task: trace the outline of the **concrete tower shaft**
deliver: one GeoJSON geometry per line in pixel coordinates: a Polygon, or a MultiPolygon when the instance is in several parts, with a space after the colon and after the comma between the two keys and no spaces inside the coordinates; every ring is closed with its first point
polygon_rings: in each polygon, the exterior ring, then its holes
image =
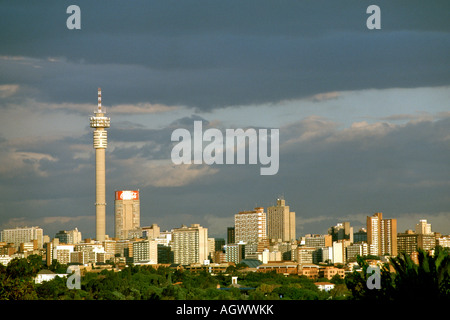
{"type": "Polygon", "coordinates": [[[98,87],[98,107],[94,116],[90,117],[90,127],[95,129],[93,133],[93,144],[96,156],[96,164],[95,168],[96,172],[96,200],[95,204],[96,208],[96,240],[101,241],[105,240],[106,218],[105,220],[106,204],[105,163],[105,150],[107,147],[107,132],[105,129],[110,127],[110,118],[106,117],[105,113],[102,109],[101,98],[101,89],[98,87]]]}

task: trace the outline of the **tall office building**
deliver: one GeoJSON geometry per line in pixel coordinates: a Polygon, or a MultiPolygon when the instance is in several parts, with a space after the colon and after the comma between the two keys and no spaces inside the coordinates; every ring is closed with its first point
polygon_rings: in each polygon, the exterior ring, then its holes
{"type": "Polygon", "coordinates": [[[140,207],[139,190],[122,190],[115,192],[115,237],[119,239],[128,239],[132,231],[140,228],[140,207]]]}
{"type": "Polygon", "coordinates": [[[208,259],[209,248],[208,247],[208,229],[202,227],[198,224],[192,224],[191,227],[184,226],[174,229],[172,233],[172,247],[174,259],[174,263],[184,265],[188,265],[192,263],[204,263],[204,261],[208,259]]]}
{"type": "Polygon", "coordinates": [[[387,254],[397,256],[397,219],[382,219],[382,213],[378,212],[372,216],[367,218],[367,242],[369,246],[369,250],[370,254],[378,256],[387,254]]]}
{"type": "Polygon", "coordinates": [[[377,256],[381,254],[381,223],[382,213],[376,213],[372,216],[367,218],[367,240],[369,247],[369,252],[371,255],[375,255],[377,256]]]}
{"type": "Polygon", "coordinates": [[[105,113],[102,109],[101,98],[101,89],[98,87],[98,107],[94,116],[90,117],[90,127],[95,129],[93,133],[93,144],[95,151],[95,155],[96,159],[95,164],[96,188],[96,200],[95,204],[96,210],[96,240],[101,241],[105,241],[105,234],[106,224],[105,220],[106,204],[105,166],[105,150],[107,147],[107,132],[105,129],[110,127],[110,118],[106,117],[105,113]]]}
{"type": "Polygon", "coordinates": [[[398,251],[397,246],[397,219],[382,219],[381,224],[381,255],[388,255],[397,256],[398,251]]]}
{"type": "Polygon", "coordinates": [[[227,230],[227,243],[230,244],[234,244],[235,242],[235,227],[228,227],[227,230]]]}
{"type": "Polygon", "coordinates": [[[296,240],[295,217],[295,212],[290,212],[290,207],[285,205],[285,199],[277,199],[277,206],[272,206],[267,208],[267,234],[268,238],[275,241],[279,241],[288,242],[296,240]]]}
{"type": "Polygon", "coordinates": [[[13,243],[14,247],[18,250],[21,243],[32,242],[33,240],[37,240],[37,248],[43,248],[43,229],[39,227],[23,227],[25,228],[4,229],[0,234],[0,242],[13,243]]]}

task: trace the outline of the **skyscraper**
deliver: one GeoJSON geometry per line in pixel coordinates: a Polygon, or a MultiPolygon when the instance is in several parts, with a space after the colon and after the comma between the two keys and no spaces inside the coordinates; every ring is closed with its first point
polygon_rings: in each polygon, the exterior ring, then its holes
{"type": "Polygon", "coordinates": [[[172,248],[174,256],[174,263],[184,265],[188,265],[192,263],[202,263],[208,259],[208,229],[202,227],[198,224],[192,224],[191,227],[183,226],[180,228],[173,229],[172,244],[172,248]]]}
{"type": "Polygon", "coordinates": [[[397,256],[398,252],[397,239],[397,219],[382,219],[381,224],[381,255],[386,255],[384,254],[390,255],[397,256]]]}
{"type": "Polygon", "coordinates": [[[124,190],[120,191],[115,191],[115,237],[121,239],[128,239],[128,233],[133,230],[140,228],[140,207],[139,190],[124,190]]]}
{"type": "Polygon", "coordinates": [[[397,219],[382,219],[382,213],[378,212],[372,216],[367,218],[367,240],[369,247],[370,254],[378,256],[387,254],[397,256],[397,219]]]}
{"type": "Polygon", "coordinates": [[[288,242],[296,240],[295,217],[295,212],[290,212],[290,207],[285,205],[285,199],[277,199],[277,206],[272,206],[267,208],[267,234],[268,238],[273,240],[278,241],[288,242]]]}
{"type": "Polygon", "coordinates": [[[105,222],[106,203],[105,168],[105,150],[107,147],[107,132],[105,129],[110,127],[110,118],[106,117],[105,113],[102,109],[101,98],[101,89],[98,87],[98,107],[94,116],[90,117],[90,127],[95,129],[93,133],[93,145],[95,150],[96,160],[95,171],[96,175],[96,200],[95,204],[96,208],[96,240],[101,241],[105,241],[105,231],[106,227],[105,222]]]}
{"type": "Polygon", "coordinates": [[[235,243],[235,227],[228,227],[227,230],[227,243],[230,244],[235,243]]]}

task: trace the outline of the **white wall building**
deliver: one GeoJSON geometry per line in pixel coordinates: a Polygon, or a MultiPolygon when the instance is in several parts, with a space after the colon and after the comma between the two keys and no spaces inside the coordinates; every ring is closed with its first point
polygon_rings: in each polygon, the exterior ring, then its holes
{"type": "Polygon", "coordinates": [[[343,263],[345,262],[343,243],[341,242],[333,242],[332,250],[333,252],[333,263],[343,263]]]}
{"type": "Polygon", "coordinates": [[[157,241],[155,240],[144,240],[140,241],[137,241],[133,242],[133,259],[134,263],[147,261],[146,262],[157,264],[158,262],[158,252],[157,241]]]}
{"type": "Polygon", "coordinates": [[[8,255],[0,255],[0,264],[5,265],[3,266],[7,266],[12,259],[12,257],[8,255]]]}
{"type": "Polygon", "coordinates": [[[46,281],[50,281],[52,280],[56,277],[67,277],[68,274],[57,274],[49,270],[41,270],[36,276],[34,280],[36,284],[40,284],[46,281]]]}
{"type": "Polygon", "coordinates": [[[188,265],[194,263],[203,263],[203,261],[208,259],[208,229],[202,227],[198,224],[192,224],[191,227],[183,226],[180,228],[173,229],[172,243],[172,247],[174,259],[174,263],[184,265],[188,265]]]}

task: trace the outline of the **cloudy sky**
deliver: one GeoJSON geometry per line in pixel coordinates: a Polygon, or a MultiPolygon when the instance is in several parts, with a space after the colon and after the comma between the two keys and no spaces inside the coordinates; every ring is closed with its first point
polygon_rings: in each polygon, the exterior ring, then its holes
{"type": "Polygon", "coordinates": [[[95,236],[95,160],[89,119],[96,107],[98,86],[102,88],[103,104],[111,121],[106,152],[107,182],[107,234],[114,235],[114,190],[139,189],[141,196],[141,226],[156,223],[164,230],[196,222],[208,228],[211,237],[224,237],[237,212],[272,205],[282,195],[297,217],[297,237],[309,233],[323,233],[338,222],[349,221],[356,229],[365,226],[366,216],[382,211],[385,218],[398,218],[399,232],[413,228],[419,219],[428,219],[434,231],[450,234],[450,1],[233,1],[62,1],[53,1],[0,1],[0,228],[39,225],[51,238],[58,230],[78,228],[86,238],[95,236]],[[257,128],[280,129],[280,166],[277,175],[260,176],[260,165],[174,165],[171,160],[171,133],[178,128],[192,129],[195,120],[202,120],[204,129],[257,128]],[[368,30],[366,7],[375,3],[381,8],[381,30],[368,30]],[[81,8],[81,30],[68,30],[66,8],[73,3],[81,8]]]}

